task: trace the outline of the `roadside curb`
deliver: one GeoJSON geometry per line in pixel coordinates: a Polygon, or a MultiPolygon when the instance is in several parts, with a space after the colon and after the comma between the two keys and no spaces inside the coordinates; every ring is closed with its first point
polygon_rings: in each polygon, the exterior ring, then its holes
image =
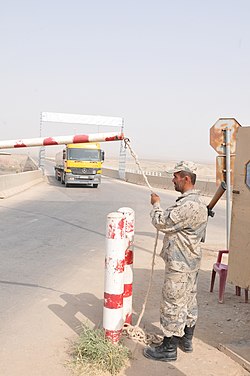
{"type": "MultiPolygon", "coordinates": [[[[106,168],[102,168],[102,174],[109,177],[127,182],[139,185],[146,185],[143,176],[144,175],[128,172],[125,173],[125,180],[120,179],[118,170],[110,169],[106,168]]],[[[148,181],[151,186],[155,188],[160,188],[169,190],[174,191],[172,180],[172,178],[160,176],[147,176],[148,181]]],[[[213,196],[217,188],[216,183],[209,181],[196,181],[196,189],[200,190],[201,194],[205,196],[213,196]]]]}
{"type": "MultiPolygon", "coordinates": [[[[219,350],[236,362],[249,372],[250,372],[250,363],[246,358],[242,357],[239,353],[232,349],[237,347],[238,350],[241,350],[238,348],[242,347],[242,345],[239,341],[239,343],[230,345],[231,344],[227,345],[219,344],[218,347],[219,350]],[[232,347],[234,348],[229,348],[232,347]]],[[[247,351],[249,351],[249,344],[245,344],[244,342],[244,346],[247,351]]]]}
{"type": "Polygon", "coordinates": [[[0,176],[0,199],[4,199],[12,196],[28,189],[34,185],[38,184],[45,180],[42,171],[40,170],[35,170],[37,171],[33,171],[15,174],[4,175],[0,176]]]}

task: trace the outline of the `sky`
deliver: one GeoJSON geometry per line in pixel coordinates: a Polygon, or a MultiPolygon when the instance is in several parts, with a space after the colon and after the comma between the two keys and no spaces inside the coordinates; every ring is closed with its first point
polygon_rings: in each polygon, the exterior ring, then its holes
{"type": "MultiPolygon", "coordinates": [[[[92,115],[118,116],[124,119],[125,133],[138,157],[159,160],[193,160],[197,162],[215,163],[216,153],[209,144],[209,129],[220,117],[234,117],[243,127],[250,124],[250,21],[250,0],[125,0],[45,0],[41,1],[29,0],[0,0],[0,46],[1,50],[0,69],[0,140],[40,137],[40,112],[53,112],[92,115]]],[[[46,123],[42,127],[42,136],[49,136],[120,131],[116,128],[106,127],[99,129],[94,126],[46,123]]],[[[119,143],[107,144],[103,145],[107,157],[119,156],[119,143]]]]}

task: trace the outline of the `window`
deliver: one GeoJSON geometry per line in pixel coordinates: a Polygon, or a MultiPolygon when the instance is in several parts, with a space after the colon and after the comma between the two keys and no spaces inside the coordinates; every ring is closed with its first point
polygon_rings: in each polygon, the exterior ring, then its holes
{"type": "Polygon", "coordinates": [[[70,148],[72,149],[68,149],[68,159],[70,160],[89,161],[100,161],[100,151],[98,150],[87,149],[75,148],[70,148]]]}

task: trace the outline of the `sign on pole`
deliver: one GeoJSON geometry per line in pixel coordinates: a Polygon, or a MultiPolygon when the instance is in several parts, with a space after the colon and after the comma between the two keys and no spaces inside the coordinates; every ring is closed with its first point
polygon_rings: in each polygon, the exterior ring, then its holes
{"type": "Polygon", "coordinates": [[[227,128],[231,131],[230,148],[230,152],[231,154],[235,154],[236,146],[236,136],[238,128],[238,127],[242,126],[233,118],[220,118],[210,129],[210,144],[218,154],[223,155],[225,155],[225,138],[224,133],[227,128]]]}
{"type": "Polygon", "coordinates": [[[236,137],[237,131],[240,125],[234,118],[220,118],[210,129],[210,144],[215,150],[219,155],[217,158],[216,169],[216,183],[220,185],[221,179],[226,182],[227,186],[226,195],[227,206],[226,208],[227,242],[227,248],[229,248],[230,233],[231,219],[231,193],[232,177],[234,164],[234,160],[232,160],[232,156],[235,156],[236,146],[236,137]]]}
{"type": "Polygon", "coordinates": [[[216,159],[216,184],[219,185],[222,181],[226,181],[226,140],[225,133],[227,129],[230,131],[230,151],[231,159],[230,163],[231,167],[231,180],[233,183],[234,173],[234,163],[236,147],[236,137],[238,128],[241,126],[234,118],[220,118],[210,129],[210,144],[219,155],[216,159]]]}
{"type": "MultiPolygon", "coordinates": [[[[216,158],[216,185],[219,186],[223,181],[226,182],[226,156],[224,155],[218,155],[216,158]]],[[[235,159],[235,155],[231,155],[230,160],[230,173],[231,177],[230,179],[232,186],[234,183],[234,171],[235,159]]]]}

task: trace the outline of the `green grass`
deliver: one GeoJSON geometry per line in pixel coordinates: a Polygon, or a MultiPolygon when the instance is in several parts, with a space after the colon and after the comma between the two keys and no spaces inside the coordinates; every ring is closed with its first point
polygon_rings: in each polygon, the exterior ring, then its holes
{"type": "Polygon", "coordinates": [[[126,363],[130,356],[130,352],[127,347],[121,344],[114,344],[109,340],[105,338],[104,329],[92,329],[84,325],[78,341],[74,345],[73,354],[73,363],[78,373],[86,375],[97,375],[103,372],[110,375],[117,375],[119,372],[126,363]]]}

